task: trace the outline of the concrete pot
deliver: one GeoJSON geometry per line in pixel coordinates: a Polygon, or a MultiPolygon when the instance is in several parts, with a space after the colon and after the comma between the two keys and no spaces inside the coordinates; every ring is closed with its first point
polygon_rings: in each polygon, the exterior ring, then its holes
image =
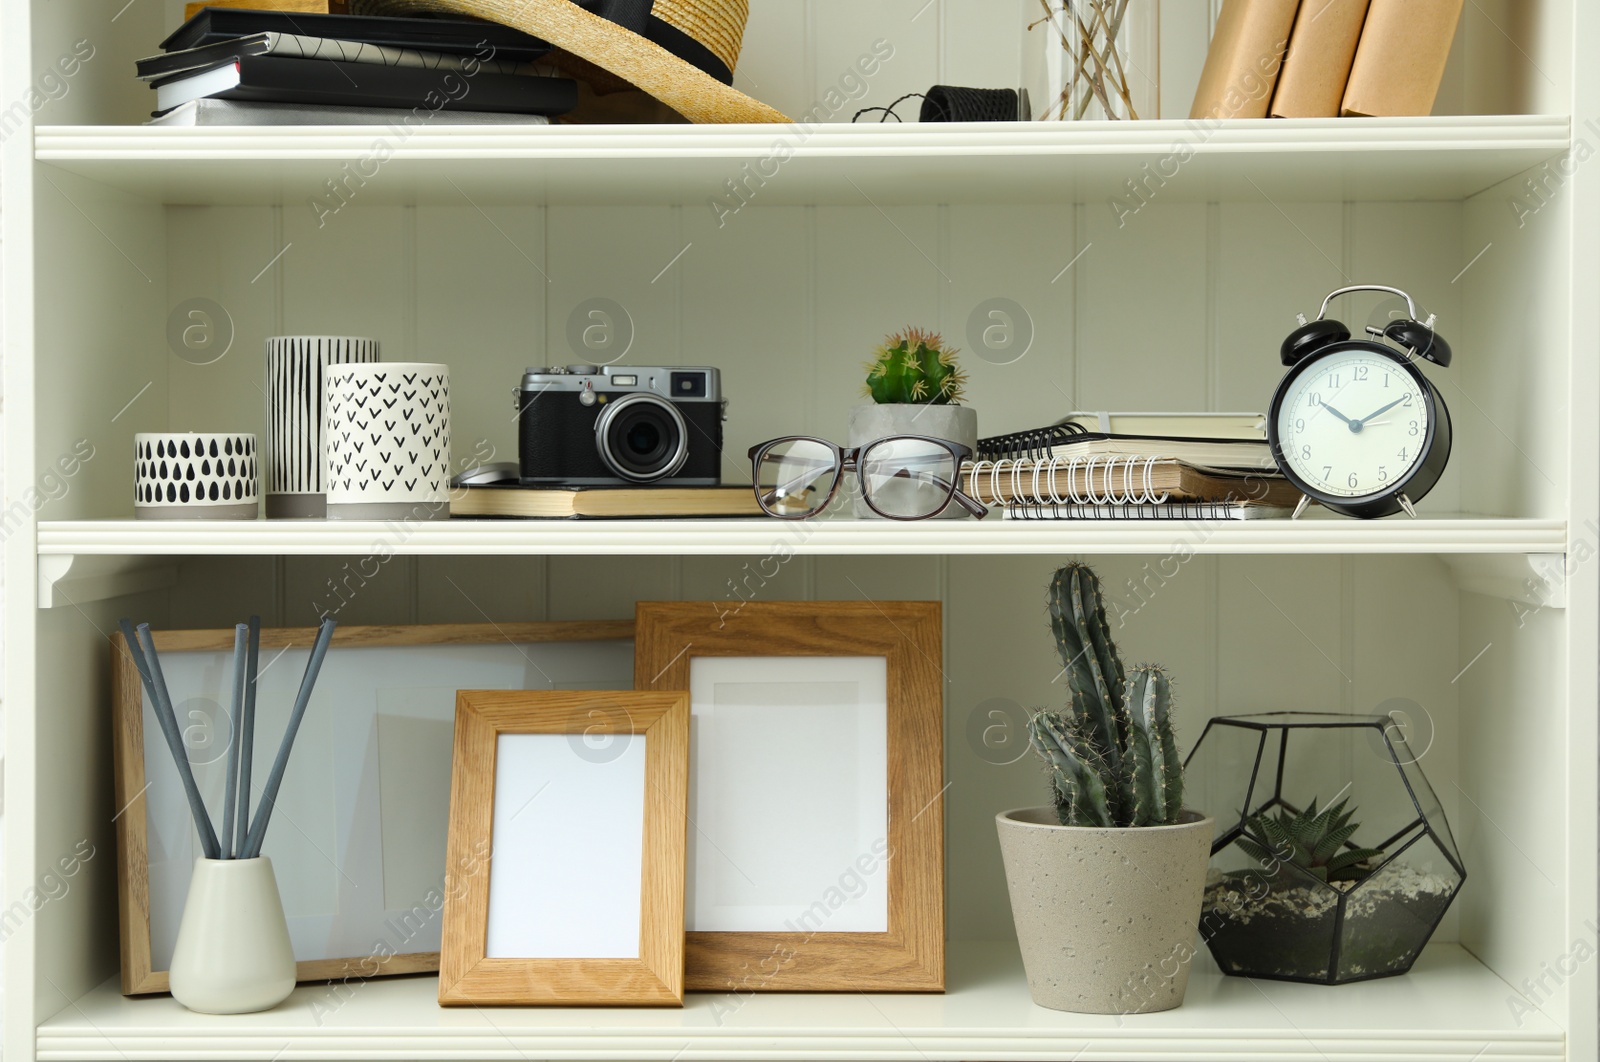
{"type": "MultiPolygon", "coordinates": [[[[882,438],[898,435],[916,435],[961,443],[975,450],[978,437],[977,411],[969,406],[901,403],[882,404],[867,402],[851,408],[848,423],[848,446],[860,447],[882,438]]],[[[852,500],[854,516],[865,519],[880,519],[860,497],[858,485],[850,484],[855,491],[852,500]]],[[[938,518],[943,519],[969,518],[969,514],[953,501],[938,518]]]]}
{"type": "Polygon", "coordinates": [[[1053,807],[1008,810],[996,817],[1015,925],[1032,997],[1039,1006],[1078,1013],[1125,1014],[1162,1011],[1181,1005],[1192,960],[1197,953],[1196,936],[1215,820],[1188,810],[1179,825],[1136,828],[1065,827],[1059,824],[1053,807]]]}

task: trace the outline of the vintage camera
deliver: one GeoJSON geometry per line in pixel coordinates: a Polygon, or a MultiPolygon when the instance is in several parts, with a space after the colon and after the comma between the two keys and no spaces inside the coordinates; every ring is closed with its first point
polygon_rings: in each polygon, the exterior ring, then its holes
{"type": "Polygon", "coordinates": [[[516,394],[519,422],[520,483],[543,486],[609,486],[636,485],[719,486],[725,404],[721,394],[719,369],[704,367],[679,367],[571,365],[526,371],[516,394]]]}

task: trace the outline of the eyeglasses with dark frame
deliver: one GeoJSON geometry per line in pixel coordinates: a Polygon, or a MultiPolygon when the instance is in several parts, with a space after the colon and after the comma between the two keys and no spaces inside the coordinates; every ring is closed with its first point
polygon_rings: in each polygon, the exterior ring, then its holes
{"type": "Polygon", "coordinates": [[[805,519],[822,513],[837,494],[845,472],[855,472],[868,508],[885,519],[920,520],[938,516],[955,500],[973,517],[983,518],[989,509],[958,487],[962,466],[973,457],[971,448],[959,442],[920,436],[902,435],[881,438],[863,447],[842,448],[826,440],[807,436],[787,436],[758,444],[749,450],[755,494],[764,513],[782,519],[805,519]]]}

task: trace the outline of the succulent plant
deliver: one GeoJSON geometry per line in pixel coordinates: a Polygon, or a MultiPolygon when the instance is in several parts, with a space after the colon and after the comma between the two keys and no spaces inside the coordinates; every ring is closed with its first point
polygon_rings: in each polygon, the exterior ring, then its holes
{"type": "Polygon", "coordinates": [[[1260,813],[1247,820],[1246,828],[1256,836],[1241,835],[1236,842],[1245,853],[1270,868],[1285,861],[1303,869],[1324,882],[1362,879],[1370,870],[1360,864],[1383,854],[1381,849],[1360,848],[1348,844],[1360,824],[1349,822],[1355,810],[1344,811],[1347,799],[1320,811],[1314,798],[1305,810],[1297,814],[1286,808],[1279,808],[1276,814],[1260,813]]]}
{"type": "Polygon", "coordinates": [[[1098,578],[1088,566],[1075,563],[1063,567],[1054,575],[1049,594],[1051,625],[1067,675],[1072,704],[1069,714],[1040,710],[1030,719],[1029,742],[1049,767],[1055,807],[1062,825],[1121,827],[1161,825],[1177,822],[1182,809],[1182,768],[1171,720],[1171,681],[1164,668],[1142,664],[1127,673],[1113,641],[1106,617],[1098,578]]]}
{"type": "Polygon", "coordinates": [[[956,348],[946,349],[942,338],[939,334],[912,327],[891,335],[875,350],[873,359],[867,363],[867,377],[862,393],[878,404],[904,403],[937,405],[960,404],[966,379],[955,360],[956,348]]]}

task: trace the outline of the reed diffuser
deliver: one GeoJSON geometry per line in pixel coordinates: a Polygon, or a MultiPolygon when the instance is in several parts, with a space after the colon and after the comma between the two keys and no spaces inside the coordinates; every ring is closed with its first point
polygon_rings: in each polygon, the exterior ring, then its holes
{"type": "Polygon", "coordinates": [[[271,1009],[290,994],[296,981],[295,960],[271,862],[260,853],[294,743],[336,625],[331,618],[322,621],[286,727],[252,817],[254,731],[261,620],[253,615],[247,624],[236,625],[232,664],[230,733],[222,826],[219,834],[195,782],[149,624],[119,623],[186,794],[203,854],[196,862],[169,970],[171,994],[188,1009],[204,1013],[242,1013],[271,1009]]]}

